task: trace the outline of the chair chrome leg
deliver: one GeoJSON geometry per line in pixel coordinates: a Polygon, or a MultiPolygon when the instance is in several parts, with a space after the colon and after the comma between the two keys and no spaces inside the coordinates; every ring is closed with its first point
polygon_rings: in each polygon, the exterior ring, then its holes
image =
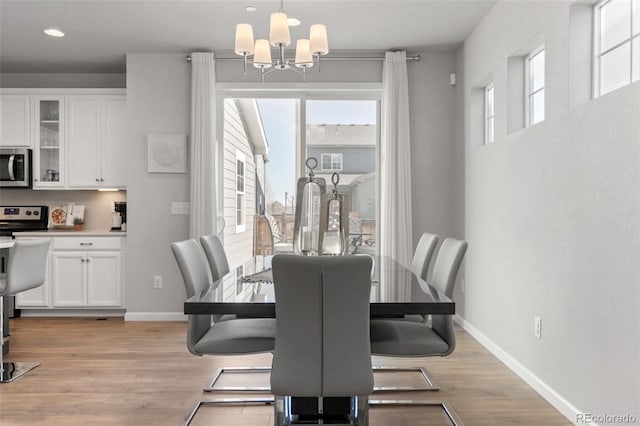
{"type": "Polygon", "coordinates": [[[448,401],[412,400],[369,400],[369,406],[397,405],[404,406],[440,406],[453,426],[465,426],[461,419],[453,409],[451,405],[448,401]]]}
{"type": "Polygon", "coordinates": [[[270,393],[270,386],[253,386],[255,387],[247,386],[214,386],[223,373],[263,373],[271,371],[271,367],[223,367],[216,370],[209,380],[207,385],[203,389],[204,392],[261,392],[270,393]]]}
{"type": "Polygon", "coordinates": [[[357,408],[357,412],[356,416],[354,420],[354,424],[360,426],[368,426],[369,422],[369,398],[366,396],[361,396],[359,397],[354,397],[356,404],[357,408]]]}
{"type": "Polygon", "coordinates": [[[198,400],[183,421],[182,426],[189,426],[196,414],[199,409],[202,405],[216,405],[239,404],[264,404],[269,405],[274,403],[274,398],[270,397],[266,397],[264,398],[225,398],[209,400],[198,400]]]}
{"type": "Polygon", "coordinates": [[[41,365],[39,362],[32,363],[16,362],[2,362],[2,370],[0,376],[0,383],[7,383],[12,382],[18,379],[24,375],[31,370],[41,365]]]}
{"type": "Polygon", "coordinates": [[[380,366],[373,366],[374,373],[387,371],[394,372],[419,372],[427,386],[374,386],[374,392],[396,392],[419,391],[438,391],[440,388],[430,377],[425,367],[402,367],[380,366]]]}
{"type": "Polygon", "coordinates": [[[39,366],[40,362],[33,363],[11,362],[4,362],[3,347],[8,339],[4,337],[4,297],[0,295],[0,383],[7,383],[15,381],[31,370],[39,366]]]}

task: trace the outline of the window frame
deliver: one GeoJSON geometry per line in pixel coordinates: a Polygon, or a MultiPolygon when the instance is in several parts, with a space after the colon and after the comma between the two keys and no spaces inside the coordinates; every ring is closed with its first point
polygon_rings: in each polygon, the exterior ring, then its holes
{"type": "Polygon", "coordinates": [[[236,205],[235,209],[236,213],[236,233],[246,232],[246,156],[242,151],[236,150],[236,171],[235,175],[236,205]],[[242,176],[239,172],[239,166],[240,162],[243,165],[242,170],[242,176]],[[242,180],[242,190],[239,190],[239,184],[241,178],[242,180]],[[239,203],[242,205],[238,208],[239,203]],[[242,222],[238,222],[240,218],[242,222]]]}
{"type": "Polygon", "coordinates": [[[324,172],[324,171],[331,172],[339,172],[343,171],[344,167],[343,158],[343,153],[321,153],[320,166],[320,170],[324,172]],[[324,160],[325,156],[330,156],[331,169],[324,168],[324,160]],[[334,168],[334,159],[339,158],[340,168],[334,168]]]}
{"type": "MultiPolygon", "coordinates": [[[[528,127],[534,124],[538,124],[546,119],[546,109],[544,104],[543,106],[543,119],[535,123],[532,122],[532,102],[533,96],[541,92],[546,92],[546,53],[545,45],[544,43],[531,51],[525,58],[525,102],[525,127],[528,127]],[[531,62],[536,56],[543,52],[545,55],[545,66],[543,70],[543,83],[542,87],[534,91],[531,87],[533,80],[532,76],[533,70],[531,66],[531,62]]],[[[545,94],[545,105],[546,103],[546,93],[545,94]]]]}
{"type": "MultiPolygon", "coordinates": [[[[633,70],[634,59],[633,44],[634,40],[640,44],[640,27],[635,35],[633,31],[633,22],[634,12],[640,14],[640,11],[635,10],[636,7],[640,7],[640,3],[636,0],[630,0],[629,21],[630,26],[629,37],[622,41],[610,47],[605,52],[601,52],[602,24],[601,18],[603,6],[615,0],[599,0],[593,7],[593,53],[592,57],[593,77],[593,89],[594,97],[598,97],[603,95],[601,81],[602,72],[601,71],[602,57],[629,43],[629,82],[620,87],[624,87],[640,79],[633,80],[633,70]]],[[[640,69],[637,74],[640,76],[640,69]]],[[[612,92],[610,91],[603,94],[612,92]]]]}
{"type": "Polygon", "coordinates": [[[484,140],[484,144],[487,145],[495,142],[495,92],[494,83],[492,82],[485,87],[484,92],[484,130],[485,135],[484,140]],[[491,92],[491,102],[489,102],[489,92],[491,92]],[[489,121],[491,128],[491,133],[489,131],[489,121]],[[491,111],[489,111],[490,107],[491,105],[491,111]],[[492,137],[490,140],[490,133],[492,137]]]}

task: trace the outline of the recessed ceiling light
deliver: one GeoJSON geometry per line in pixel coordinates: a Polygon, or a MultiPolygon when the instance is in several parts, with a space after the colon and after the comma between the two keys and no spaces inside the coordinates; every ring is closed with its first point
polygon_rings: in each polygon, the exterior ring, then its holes
{"type": "Polygon", "coordinates": [[[256,12],[257,8],[254,6],[247,6],[246,9],[247,12],[256,12]]]}
{"type": "Polygon", "coordinates": [[[60,30],[55,28],[49,28],[44,30],[44,33],[52,37],[64,37],[65,33],[60,30]]]}
{"type": "Polygon", "coordinates": [[[298,19],[293,17],[288,17],[287,20],[288,26],[292,27],[299,26],[301,23],[302,22],[298,19]]]}

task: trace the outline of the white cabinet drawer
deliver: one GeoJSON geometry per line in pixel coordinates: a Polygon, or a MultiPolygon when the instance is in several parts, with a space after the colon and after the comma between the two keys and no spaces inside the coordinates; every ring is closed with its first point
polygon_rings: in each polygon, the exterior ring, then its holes
{"type": "Polygon", "coordinates": [[[121,250],[122,246],[122,238],[118,237],[55,237],[53,243],[53,250],[121,250]]]}

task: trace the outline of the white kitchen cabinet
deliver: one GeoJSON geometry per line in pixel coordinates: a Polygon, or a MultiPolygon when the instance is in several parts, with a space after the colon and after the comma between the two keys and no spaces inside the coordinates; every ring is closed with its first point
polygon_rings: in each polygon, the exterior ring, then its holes
{"type": "Polygon", "coordinates": [[[126,122],[126,100],[124,96],[114,95],[72,95],[67,97],[68,119],[68,151],[69,167],[68,171],[69,181],[69,187],[78,188],[126,188],[126,154],[125,150],[126,122]]]}
{"type": "Polygon", "coordinates": [[[53,307],[86,307],[86,252],[54,252],[52,256],[52,274],[53,296],[53,307]]]}
{"type": "Polygon", "coordinates": [[[123,285],[123,259],[124,237],[73,235],[75,236],[53,237],[48,264],[47,280],[43,286],[18,294],[16,300],[16,308],[32,310],[48,309],[53,312],[57,309],[71,310],[104,309],[123,309],[122,289],[123,285]]]}
{"type": "Polygon", "coordinates": [[[119,252],[100,251],[92,252],[72,252],[56,251],[53,255],[53,269],[52,273],[53,293],[53,306],[70,308],[77,307],[119,307],[121,303],[121,256],[119,252]]]}
{"type": "Polygon", "coordinates": [[[7,147],[31,147],[30,124],[30,95],[6,95],[2,94],[0,98],[0,146],[7,147]]]}
{"type": "Polygon", "coordinates": [[[64,96],[58,95],[33,96],[34,112],[33,116],[34,130],[34,159],[33,176],[34,188],[42,188],[46,189],[63,187],[65,183],[65,140],[64,111],[65,107],[64,96]]]}

